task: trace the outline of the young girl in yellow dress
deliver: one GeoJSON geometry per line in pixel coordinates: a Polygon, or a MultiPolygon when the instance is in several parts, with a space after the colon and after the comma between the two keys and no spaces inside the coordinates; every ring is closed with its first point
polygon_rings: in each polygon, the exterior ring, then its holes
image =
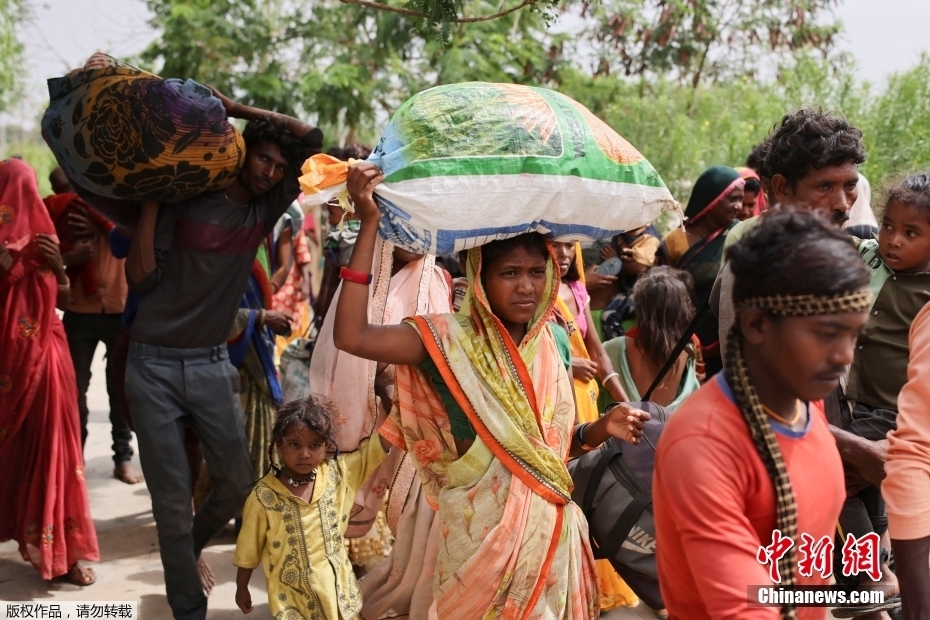
{"type": "Polygon", "coordinates": [[[388,445],[376,437],[364,438],[357,451],[340,454],[336,448],[332,419],[335,414],[327,404],[312,398],[286,403],[280,410],[272,433],[271,458],[273,470],[258,482],[246,500],[242,526],[237,542],[234,563],[238,567],[236,603],[245,614],[253,609],[248,586],[252,571],[262,563],[265,575],[271,616],[278,620],[343,619],[355,618],[362,606],[358,583],[346,553],[343,537],[357,490],[385,458],[388,445]]]}

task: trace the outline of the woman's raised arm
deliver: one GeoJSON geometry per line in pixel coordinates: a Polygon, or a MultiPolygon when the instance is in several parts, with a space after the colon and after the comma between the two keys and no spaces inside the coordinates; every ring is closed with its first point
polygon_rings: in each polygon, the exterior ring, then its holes
{"type": "Polygon", "coordinates": [[[359,233],[348,265],[337,306],[329,310],[337,312],[334,324],[334,341],[337,348],[355,356],[388,364],[417,365],[426,360],[427,352],[417,330],[408,324],[392,325],[371,325],[368,321],[368,295],[367,288],[370,284],[377,229],[380,216],[372,194],[374,189],[383,179],[381,171],[375,165],[362,163],[350,167],[348,177],[348,189],[361,220],[359,233]],[[356,282],[367,278],[368,284],[356,282]]]}

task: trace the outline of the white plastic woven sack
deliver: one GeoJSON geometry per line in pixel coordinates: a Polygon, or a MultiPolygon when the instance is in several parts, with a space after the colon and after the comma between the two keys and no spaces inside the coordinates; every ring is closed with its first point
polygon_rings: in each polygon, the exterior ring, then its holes
{"type": "Polygon", "coordinates": [[[664,211],[678,207],[656,170],[636,149],[582,105],[552,90],[516,85],[473,82],[435,87],[415,95],[398,109],[368,161],[380,166],[387,177],[375,194],[382,213],[381,234],[387,240],[415,252],[441,255],[534,230],[561,240],[589,240],[606,238],[650,223],[664,211]]]}

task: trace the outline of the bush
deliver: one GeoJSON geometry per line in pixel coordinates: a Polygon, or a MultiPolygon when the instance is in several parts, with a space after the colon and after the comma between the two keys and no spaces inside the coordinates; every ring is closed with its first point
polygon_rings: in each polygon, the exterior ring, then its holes
{"type": "Polygon", "coordinates": [[[861,168],[876,192],[890,175],[930,168],[930,56],[924,55],[914,69],[891,76],[885,91],[878,93],[871,84],[857,80],[855,66],[848,57],[840,56],[827,62],[817,58],[801,56],[779,71],[776,79],[764,83],[749,77],[693,88],[665,81],[651,82],[630,82],[610,76],[589,77],[577,72],[563,71],[560,90],[584,104],[637,147],[658,170],[678,200],[686,203],[692,182],[706,168],[717,163],[742,167],[751,148],[766,136],[783,115],[807,105],[842,114],[863,131],[869,159],[861,168]]]}

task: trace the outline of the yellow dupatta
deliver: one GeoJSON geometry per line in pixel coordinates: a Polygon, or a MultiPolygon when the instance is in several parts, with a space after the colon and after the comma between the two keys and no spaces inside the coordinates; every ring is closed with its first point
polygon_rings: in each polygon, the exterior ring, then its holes
{"type": "MultiPolygon", "coordinates": [[[[597,381],[593,378],[587,381],[573,377],[574,392],[576,400],[577,414],[577,421],[583,423],[596,421],[599,417],[598,401],[599,389],[597,381]]],[[[577,328],[575,317],[564,300],[559,295],[556,306],[567,325],[572,357],[576,358],[591,359],[588,353],[581,330],[577,328]]],[[[581,278],[582,285],[585,281],[584,268],[580,244],[575,243],[575,263],[581,278]]],[[[594,329],[594,325],[589,325],[588,329],[594,329]]],[[[580,313],[584,311],[583,307],[579,309],[580,313]]]]}
{"type": "MultiPolygon", "coordinates": [[[[637,604],[639,599],[618,575],[608,560],[598,560],[596,563],[601,611],[607,611],[623,606],[631,606],[637,604]]],[[[599,389],[598,382],[593,378],[587,381],[572,377],[576,406],[576,421],[580,423],[595,422],[600,416],[598,404],[599,389]]],[[[581,331],[577,326],[575,317],[564,300],[559,295],[556,306],[563,319],[567,324],[572,357],[590,359],[581,331]]],[[[585,281],[581,244],[576,242],[575,247],[575,263],[580,276],[580,280],[584,285],[585,281]]],[[[594,325],[589,325],[587,329],[595,329],[594,325]]],[[[585,310],[580,308],[581,313],[585,310]]]]}
{"type": "Polygon", "coordinates": [[[548,260],[546,290],[524,340],[517,346],[491,310],[482,287],[480,250],[468,252],[468,314],[416,317],[412,320],[441,376],[478,435],[469,451],[458,459],[447,414],[428,377],[417,367],[397,367],[397,407],[382,429],[382,436],[410,451],[431,504],[438,510],[440,536],[434,587],[437,616],[445,619],[566,617],[577,620],[596,617],[598,610],[596,578],[584,517],[570,499],[571,480],[564,463],[570,447],[575,415],[569,376],[560,359],[548,321],[558,297],[555,261],[548,260]]]}

